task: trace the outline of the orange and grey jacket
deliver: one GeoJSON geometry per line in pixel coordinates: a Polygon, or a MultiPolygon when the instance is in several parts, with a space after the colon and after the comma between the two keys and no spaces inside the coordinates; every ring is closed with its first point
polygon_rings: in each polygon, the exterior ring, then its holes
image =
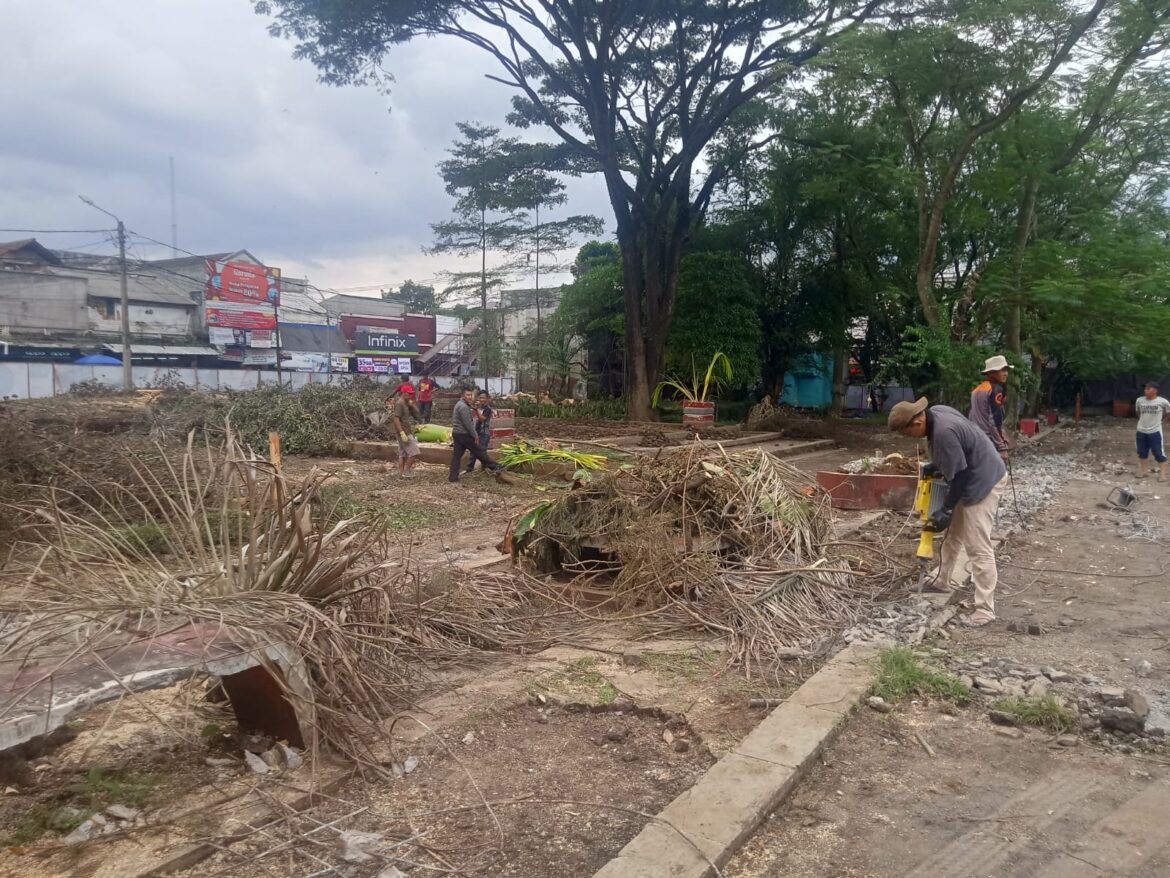
{"type": "Polygon", "coordinates": [[[986,434],[998,451],[1006,451],[1010,449],[1010,445],[1003,430],[1005,411],[1005,387],[985,379],[972,391],[970,412],[968,418],[986,434]]]}

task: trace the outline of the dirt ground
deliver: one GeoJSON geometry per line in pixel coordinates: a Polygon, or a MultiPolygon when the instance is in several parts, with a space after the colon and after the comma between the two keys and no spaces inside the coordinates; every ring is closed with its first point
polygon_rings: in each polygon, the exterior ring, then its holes
{"type": "MultiPolygon", "coordinates": [[[[980,698],[959,709],[922,699],[901,703],[888,716],[863,708],[786,805],[779,809],[723,871],[730,878],[1036,878],[1079,878],[1083,875],[1152,878],[1170,873],[1170,755],[1158,741],[1079,730],[1073,740],[1040,729],[1002,729],[988,721],[988,699],[980,698]]],[[[1076,458],[1077,472],[1031,529],[1015,535],[998,553],[1001,575],[997,601],[998,622],[982,630],[956,628],[929,646],[941,665],[1000,658],[1021,667],[1054,667],[1093,689],[1101,684],[1138,690],[1149,700],[1153,716],[1164,710],[1170,690],[1170,600],[1164,588],[1170,548],[1162,522],[1170,522],[1170,486],[1133,478],[1132,422],[1101,421],[1080,442],[1071,430],[1036,448],[1037,455],[1084,448],[1076,458]],[[1119,513],[1101,507],[1112,488],[1131,482],[1141,498],[1135,512],[1119,513]]]]}

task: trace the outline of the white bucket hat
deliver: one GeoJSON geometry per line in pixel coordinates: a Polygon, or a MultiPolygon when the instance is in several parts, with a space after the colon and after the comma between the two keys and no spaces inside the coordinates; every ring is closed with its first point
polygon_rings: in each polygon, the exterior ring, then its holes
{"type": "Polygon", "coordinates": [[[984,367],[982,371],[984,375],[989,372],[998,371],[1006,368],[1013,369],[1014,367],[1009,365],[1005,357],[1001,355],[997,355],[987,359],[984,367]]]}

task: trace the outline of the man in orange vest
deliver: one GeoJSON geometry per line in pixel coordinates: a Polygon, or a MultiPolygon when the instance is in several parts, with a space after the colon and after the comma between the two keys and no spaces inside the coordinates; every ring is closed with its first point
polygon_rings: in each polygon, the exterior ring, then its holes
{"type": "Polygon", "coordinates": [[[1011,446],[1004,432],[1006,382],[1011,368],[1003,355],[992,357],[986,360],[983,372],[984,379],[971,393],[971,405],[968,418],[986,434],[1004,461],[1008,459],[1011,446]]]}

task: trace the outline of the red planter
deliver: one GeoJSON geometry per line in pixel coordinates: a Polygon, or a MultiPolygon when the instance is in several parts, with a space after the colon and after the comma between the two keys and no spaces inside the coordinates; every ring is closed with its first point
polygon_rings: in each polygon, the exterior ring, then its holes
{"type": "Polygon", "coordinates": [[[1058,412],[1047,412],[1046,415],[1046,419],[1049,426],[1055,426],[1058,422],[1058,412]]]}
{"type": "Polygon", "coordinates": [[[1028,418],[1021,418],[1019,422],[1020,431],[1027,436],[1035,436],[1038,431],[1038,423],[1036,419],[1028,418]]]}
{"type": "Polygon", "coordinates": [[[815,479],[829,494],[833,508],[852,510],[879,509],[909,510],[913,505],[917,488],[918,478],[913,475],[850,474],[831,471],[818,471],[815,479]]]}
{"type": "Polygon", "coordinates": [[[709,425],[715,422],[715,403],[711,401],[699,402],[683,401],[682,406],[682,421],[684,425],[709,425]]]}
{"type": "Polygon", "coordinates": [[[1127,400],[1114,400],[1112,406],[1112,413],[1114,417],[1127,418],[1130,414],[1132,403],[1127,400]]]}

